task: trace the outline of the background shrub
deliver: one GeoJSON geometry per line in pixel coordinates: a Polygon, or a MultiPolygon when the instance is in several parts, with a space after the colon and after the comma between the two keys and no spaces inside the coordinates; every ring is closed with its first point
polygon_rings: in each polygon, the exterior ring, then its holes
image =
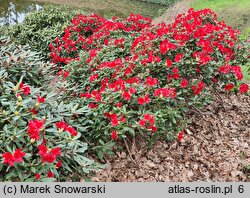
{"type": "Polygon", "coordinates": [[[47,63],[44,63],[41,59],[40,53],[32,51],[28,45],[23,46],[15,44],[10,39],[2,37],[1,39],[0,37],[0,64],[1,70],[5,70],[7,72],[8,76],[5,77],[10,81],[14,83],[18,83],[18,82],[21,77],[29,84],[33,85],[40,86],[45,83],[48,79],[44,78],[49,76],[45,75],[45,72],[46,74],[51,66],[47,63]]]}
{"type": "Polygon", "coordinates": [[[48,46],[54,39],[62,34],[64,29],[68,26],[71,19],[75,16],[78,11],[74,10],[70,10],[66,7],[50,6],[45,6],[42,10],[36,11],[28,14],[25,18],[24,22],[22,23],[11,26],[6,30],[8,36],[15,40],[18,44],[26,45],[28,44],[32,50],[41,52],[44,57],[47,58],[48,46]]]}

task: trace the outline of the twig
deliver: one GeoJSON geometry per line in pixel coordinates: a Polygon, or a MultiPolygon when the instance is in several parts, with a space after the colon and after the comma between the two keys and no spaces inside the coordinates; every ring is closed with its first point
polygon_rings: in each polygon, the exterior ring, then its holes
{"type": "Polygon", "coordinates": [[[134,164],[138,165],[137,161],[134,160],[132,156],[132,154],[130,150],[126,140],[125,139],[124,137],[123,140],[124,142],[129,155],[134,164]]]}

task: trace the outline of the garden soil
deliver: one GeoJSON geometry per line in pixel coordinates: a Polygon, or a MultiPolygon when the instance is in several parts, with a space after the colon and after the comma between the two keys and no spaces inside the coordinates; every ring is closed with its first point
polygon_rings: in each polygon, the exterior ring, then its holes
{"type": "Polygon", "coordinates": [[[229,182],[236,181],[250,181],[245,165],[250,164],[250,96],[222,95],[220,99],[202,109],[191,112],[188,115],[192,122],[185,131],[185,136],[181,142],[168,143],[161,141],[156,143],[152,149],[142,155],[138,152],[133,153],[135,161],[127,152],[117,152],[115,156],[106,158],[107,167],[96,175],[92,181],[113,182],[130,182],[134,181],[143,182],[163,181],[180,182],[203,181],[225,181],[229,182]]]}

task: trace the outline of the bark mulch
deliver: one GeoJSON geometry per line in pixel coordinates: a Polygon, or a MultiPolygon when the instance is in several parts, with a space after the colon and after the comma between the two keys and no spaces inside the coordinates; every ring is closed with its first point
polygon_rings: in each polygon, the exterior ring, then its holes
{"type": "Polygon", "coordinates": [[[250,96],[222,95],[224,109],[219,101],[217,101],[197,112],[190,112],[189,117],[192,122],[185,132],[185,136],[181,142],[168,143],[161,141],[156,143],[153,148],[146,153],[140,155],[140,153],[134,153],[137,163],[134,163],[130,156],[125,152],[119,152],[113,157],[106,158],[107,167],[98,173],[92,180],[105,182],[116,181],[122,182],[135,181],[165,181],[180,182],[203,181],[250,181],[249,175],[246,171],[245,165],[250,164],[250,151],[249,147],[250,143],[250,96]]]}

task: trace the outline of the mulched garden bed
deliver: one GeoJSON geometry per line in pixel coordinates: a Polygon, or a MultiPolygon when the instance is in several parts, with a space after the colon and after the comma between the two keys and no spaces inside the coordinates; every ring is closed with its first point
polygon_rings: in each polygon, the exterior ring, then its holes
{"type": "Polygon", "coordinates": [[[171,144],[164,142],[157,142],[152,149],[145,154],[135,153],[136,163],[134,163],[130,156],[125,152],[119,152],[113,157],[106,158],[107,168],[97,173],[93,180],[105,182],[116,181],[122,182],[133,181],[165,181],[180,182],[203,181],[250,181],[249,175],[246,171],[245,165],[250,164],[250,96],[223,95],[223,109],[221,104],[218,100],[200,111],[188,113],[192,122],[189,127],[185,132],[185,136],[181,142],[175,142],[171,144]]]}

